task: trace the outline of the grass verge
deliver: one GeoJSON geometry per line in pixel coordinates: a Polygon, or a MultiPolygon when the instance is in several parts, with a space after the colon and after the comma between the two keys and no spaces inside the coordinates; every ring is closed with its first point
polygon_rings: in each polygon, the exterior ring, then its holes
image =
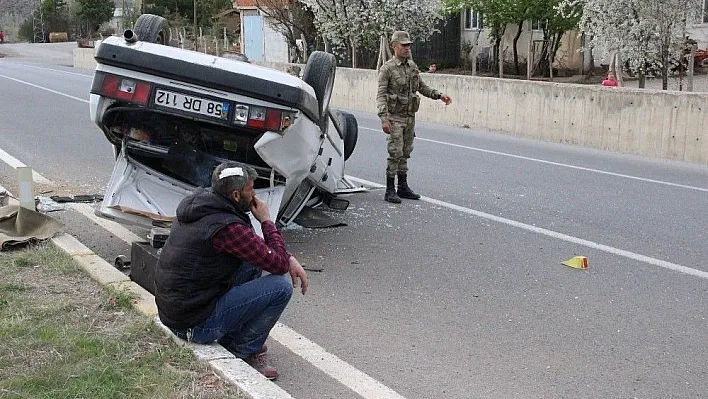
{"type": "Polygon", "coordinates": [[[229,385],[196,359],[190,351],[176,345],[146,317],[131,309],[131,295],[104,288],[77,269],[71,258],[49,243],[38,247],[0,254],[0,382],[0,398],[225,398],[242,397],[229,385]]]}

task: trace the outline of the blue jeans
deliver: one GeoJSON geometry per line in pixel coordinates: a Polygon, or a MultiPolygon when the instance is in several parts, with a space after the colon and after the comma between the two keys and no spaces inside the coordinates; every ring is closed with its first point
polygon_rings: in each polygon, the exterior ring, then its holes
{"type": "Polygon", "coordinates": [[[293,289],[292,282],[287,274],[283,275],[270,274],[262,277],[262,270],[244,262],[239,270],[234,284],[230,290],[217,301],[215,309],[211,316],[201,324],[189,329],[171,329],[179,338],[202,344],[210,343],[216,341],[237,357],[244,359],[262,348],[271,330],[282,314],[292,295],[293,289]]]}

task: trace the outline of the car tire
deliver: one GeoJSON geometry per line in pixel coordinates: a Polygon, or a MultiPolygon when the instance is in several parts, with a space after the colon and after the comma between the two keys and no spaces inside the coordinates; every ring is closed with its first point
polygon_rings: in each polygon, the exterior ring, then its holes
{"type": "Polygon", "coordinates": [[[320,51],[315,51],[309,57],[303,73],[302,79],[314,89],[317,98],[319,109],[319,114],[321,125],[326,127],[327,123],[327,110],[333,89],[336,67],[336,60],[333,54],[320,51]]]}
{"type": "Polygon", "coordinates": [[[330,109],[329,111],[333,119],[337,125],[337,130],[343,141],[344,152],[343,156],[345,161],[351,156],[356,146],[358,138],[358,123],[355,116],[350,113],[336,109],[330,109]]]}
{"type": "Polygon", "coordinates": [[[137,20],[132,31],[137,35],[138,40],[148,42],[166,45],[169,45],[170,41],[170,32],[167,20],[161,16],[150,14],[142,14],[137,20]]]}
{"type": "Polygon", "coordinates": [[[344,157],[345,161],[349,159],[353,152],[356,146],[358,138],[358,123],[354,115],[346,112],[342,112],[345,122],[344,135],[343,139],[344,143],[344,157]]]}

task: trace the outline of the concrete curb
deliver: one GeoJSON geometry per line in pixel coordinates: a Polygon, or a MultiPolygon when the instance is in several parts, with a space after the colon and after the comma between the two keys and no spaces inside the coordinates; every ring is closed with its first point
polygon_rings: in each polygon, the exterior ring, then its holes
{"type": "Polygon", "coordinates": [[[238,358],[216,343],[205,345],[189,343],[177,337],[158,320],[154,296],[134,282],[127,276],[119,271],[113,266],[97,255],[71,235],[65,233],[59,235],[51,240],[53,244],[72,258],[82,270],[102,285],[123,291],[127,291],[135,295],[137,299],[133,306],[138,312],[153,319],[154,323],[158,326],[179,345],[189,348],[199,360],[207,364],[219,375],[237,388],[238,392],[251,399],[292,399],[291,395],[238,358]]]}

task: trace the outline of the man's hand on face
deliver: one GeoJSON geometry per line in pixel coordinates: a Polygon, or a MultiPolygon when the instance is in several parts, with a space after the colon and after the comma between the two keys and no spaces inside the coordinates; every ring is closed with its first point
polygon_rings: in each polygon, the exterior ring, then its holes
{"type": "Polygon", "coordinates": [[[440,98],[445,104],[446,105],[450,105],[452,102],[452,98],[446,94],[442,94],[440,98]]]}
{"type": "Polygon", "coordinates": [[[306,273],[304,269],[295,257],[291,256],[289,259],[290,266],[289,273],[292,279],[294,288],[298,286],[298,278],[299,280],[299,284],[301,287],[301,291],[304,296],[307,292],[308,286],[308,278],[306,273]]]}
{"type": "Polygon", "coordinates": [[[263,201],[258,198],[254,195],[251,204],[250,209],[252,214],[258,221],[262,223],[266,221],[270,220],[270,213],[267,204],[263,201]]]}
{"type": "Polygon", "coordinates": [[[384,133],[389,134],[391,133],[392,129],[392,125],[390,121],[386,120],[382,122],[382,129],[384,133]]]}

